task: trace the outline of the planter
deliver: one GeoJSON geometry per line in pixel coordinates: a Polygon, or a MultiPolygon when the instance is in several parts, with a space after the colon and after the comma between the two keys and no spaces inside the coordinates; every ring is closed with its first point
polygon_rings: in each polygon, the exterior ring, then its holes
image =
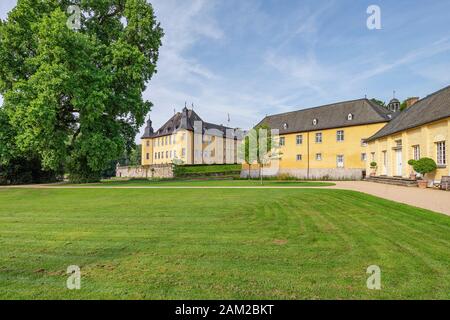
{"type": "Polygon", "coordinates": [[[417,179],[417,175],[415,173],[411,173],[410,175],[410,179],[412,180],[416,180],[417,179]]]}
{"type": "Polygon", "coordinates": [[[424,189],[426,189],[428,186],[428,182],[429,184],[428,180],[418,180],[418,184],[419,188],[424,189]]]}

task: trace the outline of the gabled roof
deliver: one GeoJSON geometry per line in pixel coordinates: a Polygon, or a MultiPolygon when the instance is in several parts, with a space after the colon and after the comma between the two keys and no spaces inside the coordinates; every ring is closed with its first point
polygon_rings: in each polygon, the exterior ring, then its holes
{"type": "Polygon", "coordinates": [[[393,120],[374,135],[367,140],[368,142],[380,138],[412,128],[418,127],[425,124],[450,117],[450,85],[430,95],[419,101],[404,111],[398,114],[393,120]]]}
{"type": "Polygon", "coordinates": [[[283,134],[312,131],[368,124],[387,122],[392,119],[392,115],[390,111],[367,99],[358,99],[360,100],[347,101],[291,112],[276,115],[268,116],[261,121],[260,124],[266,124],[273,129],[279,129],[279,133],[283,134]],[[352,115],[352,120],[349,120],[349,115],[352,115]],[[314,119],[318,121],[314,126],[314,119]]]}
{"type": "Polygon", "coordinates": [[[185,129],[190,131],[194,131],[194,126],[196,121],[199,121],[203,123],[203,131],[208,130],[214,129],[220,131],[223,136],[225,134],[227,129],[232,129],[225,126],[206,122],[203,121],[198,114],[191,109],[184,108],[182,112],[178,112],[173,116],[159,129],[152,133],[149,126],[151,126],[151,122],[148,124],[142,139],[151,138],[155,138],[164,136],[171,135],[180,129],[185,129]],[[185,119],[185,121],[182,120],[185,119]]]}

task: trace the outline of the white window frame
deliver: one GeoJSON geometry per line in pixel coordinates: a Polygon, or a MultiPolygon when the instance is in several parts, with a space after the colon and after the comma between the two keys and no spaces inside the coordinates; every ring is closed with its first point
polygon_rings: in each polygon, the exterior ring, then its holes
{"type": "Polygon", "coordinates": [[[280,146],[285,146],[285,137],[280,137],[279,142],[280,146]]]}
{"type": "Polygon", "coordinates": [[[413,159],[417,161],[418,160],[420,160],[420,155],[421,157],[420,150],[420,145],[414,145],[413,148],[413,159]]]}
{"type": "Polygon", "coordinates": [[[436,143],[437,151],[437,165],[440,166],[445,166],[447,165],[446,154],[446,145],[445,141],[441,141],[436,143]]]}
{"type": "Polygon", "coordinates": [[[337,142],[342,142],[346,139],[345,138],[344,130],[339,130],[336,132],[336,136],[337,142]]]}
{"type": "Polygon", "coordinates": [[[345,166],[345,160],[344,155],[337,155],[336,158],[336,162],[337,168],[344,168],[345,166]]]}
{"type": "Polygon", "coordinates": [[[367,162],[367,153],[361,153],[361,161],[366,162],[367,162]]]}
{"type": "Polygon", "coordinates": [[[302,161],[302,155],[301,154],[297,154],[296,157],[296,161],[302,161]]]}
{"type": "Polygon", "coordinates": [[[323,159],[322,153],[316,153],[316,161],[322,161],[323,159]]]}
{"type": "Polygon", "coordinates": [[[323,141],[323,136],[321,132],[317,133],[316,132],[315,139],[316,144],[322,143],[323,141]]]}
{"type": "Polygon", "coordinates": [[[296,138],[296,144],[298,145],[302,145],[303,143],[303,135],[297,135],[296,138]]]}

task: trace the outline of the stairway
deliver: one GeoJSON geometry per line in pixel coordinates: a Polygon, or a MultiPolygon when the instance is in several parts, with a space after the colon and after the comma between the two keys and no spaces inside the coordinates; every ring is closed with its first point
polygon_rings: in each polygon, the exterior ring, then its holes
{"type": "Polygon", "coordinates": [[[371,182],[387,184],[394,185],[409,187],[417,187],[418,185],[416,180],[414,180],[406,178],[398,177],[379,176],[375,176],[373,177],[366,177],[366,179],[364,180],[371,182]]]}

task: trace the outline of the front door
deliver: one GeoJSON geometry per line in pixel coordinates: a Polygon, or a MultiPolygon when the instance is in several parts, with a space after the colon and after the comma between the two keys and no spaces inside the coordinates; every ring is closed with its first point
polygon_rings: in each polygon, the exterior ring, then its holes
{"type": "Polygon", "coordinates": [[[382,174],[386,176],[388,172],[387,171],[387,151],[383,151],[383,170],[382,174]]]}
{"type": "Polygon", "coordinates": [[[396,151],[396,175],[398,176],[402,176],[402,151],[403,150],[399,149],[397,150],[396,151]]]}

